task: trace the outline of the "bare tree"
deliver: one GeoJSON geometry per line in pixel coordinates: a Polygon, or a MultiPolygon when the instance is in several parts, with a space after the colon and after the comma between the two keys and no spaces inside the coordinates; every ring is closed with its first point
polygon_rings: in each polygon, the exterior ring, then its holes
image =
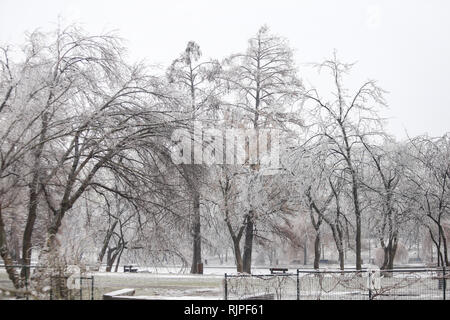
{"type": "Polygon", "coordinates": [[[378,235],[381,247],[384,253],[384,260],[381,269],[393,270],[394,266],[394,262],[399,240],[400,226],[408,222],[410,207],[410,202],[403,196],[402,183],[405,173],[405,162],[401,155],[402,151],[402,146],[390,140],[386,139],[384,143],[378,146],[368,143],[362,139],[364,147],[368,154],[369,159],[366,177],[364,184],[368,191],[374,193],[373,212],[379,212],[380,216],[374,228],[378,228],[378,235]]]}
{"type": "MultiPolygon", "coordinates": [[[[297,95],[301,84],[297,77],[291,51],[285,39],[271,34],[266,26],[262,26],[255,37],[251,38],[246,52],[232,55],[225,61],[225,71],[222,76],[230,89],[234,94],[234,98],[227,104],[235,114],[239,115],[241,126],[245,128],[249,127],[255,130],[258,142],[260,128],[275,128],[280,120],[280,114],[286,111],[285,107],[290,104],[297,95]]],[[[243,272],[251,273],[251,267],[254,227],[257,220],[257,204],[250,204],[249,208],[245,215],[244,224],[245,235],[243,259],[243,272]]],[[[248,173],[257,176],[260,165],[260,159],[258,158],[255,165],[250,166],[253,172],[248,173]]],[[[257,155],[261,147],[257,141],[257,155]]]]}
{"type": "Polygon", "coordinates": [[[361,254],[362,208],[360,196],[361,190],[361,184],[358,169],[359,162],[356,151],[361,142],[361,137],[372,137],[382,134],[380,118],[377,114],[377,107],[385,104],[383,97],[383,91],[376,85],[375,81],[368,81],[358,88],[355,94],[350,96],[343,83],[343,76],[350,71],[352,65],[341,63],[337,58],[335,53],[333,58],[317,65],[318,70],[325,69],[331,73],[334,89],[331,95],[331,100],[321,97],[317,89],[306,90],[305,97],[307,103],[312,102],[313,106],[313,116],[316,120],[317,133],[314,138],[323,139],[328,145],[330,161],[334,163],[336,167],[343,171],[348,178],[351,191],[351,198],[353,202],[353,209],[355,220],[355,235],[356,269],[361,270],[361,254]]]}
{"type": "MultiPolygon", "coordinates": [[[[71,209],[84,193],[96,183],[95,177],[112,167],[119,171],[116,159],[128,151],[152,145],[154,153],[160,152],[164,145],[158,141],[163,137],[170,137],[171,125],[175,120],[164,106],[172,103],[166,93],[165,88],[159,80],[146,74],[142,64],[130,66],[122,58],[123,49],[119,43],[119,39],[113,35],[95,36],[86,35],[82,30],[72,26],[64,29],[59,29],[53,34],[32,34],[27,47],[30,56],[24,63],[34,63],[33,67],[20,69],[28,74],[20,75],[29,82],[19,83],[16,89],[20,94],[2,112],[9,111],[2,120],[9,124],[2,132],[2,178],[15,174],[28,186],[29,194],[27,219],[23,239],[23,257],[26,266],[30,263],[32,237],[37,214],[38,202],[43,203],[51,213],[45,247],[41,254],[41,263],[50,263],[44,256],[56,251],[55,236],[58,232],[65,214],[71,209]],[[15,166],[17,172],[7,172],[15,166]]],[[[7,270],[12,274],[15,270],[7,270]]]]}
{"type": "Polygon", "coordinates": [[[411,186],[407,195],[409,199],[414,200],[416,204],[418,214],[417,217],[418,221],[426,227],[433,242],[437,250],[438,258],[438,265],[442,265],[448,266],[448,248],[447,237],[444,227],[449,215],[449,174],[450,167],[449,154],[449,139],[448,134],[439,138],[419,137],[412,139],[408,142],[409,148],[409,154],[412,161],[407,171],[407,178],[411,186]]]}
{"type": "MultiPolygon", "coordinates": [[[[191,40],[187,45],[185,50],[178,59],[174,60],[168,71],[169,82],[176,84],[183,92],[187,97],[187,104],[190,108],[186,109],[189,121],[188,127],[190,132],[193,136],[191,142],[192,150],[197,150],[202,148],[202,137],[198,136],[194,128],[196,121],[205,120],[205,116],[210,109],[216,105],[216,101],[217,89],[215,83],[215,76],[220,70],[220,64],[216,61],[200,61],[201,53],[199,45],[191,40]]],[[[202,159],[195,156],[193,151],[190,158],[191,163],[182,165],[183,176],[186,180],[187,185],[192,198],[192,231],[193,243],[191,273],[200,273],[199,266],[202,262],[201,245],[202,240],[201,231],[200,196],[200,185],[202,172],[205,169],[201,167],[202,159]]]]}

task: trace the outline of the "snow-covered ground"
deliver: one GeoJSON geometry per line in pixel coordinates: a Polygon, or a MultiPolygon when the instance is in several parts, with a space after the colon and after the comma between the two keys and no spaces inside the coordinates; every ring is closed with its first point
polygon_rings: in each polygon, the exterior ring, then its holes
{"type": "MultiPolygon", "coordinates": [[[[188,268],[184,268],[180,266],[160,267],[148,267],[136,265],[133,265],[133,267],[138,269],[138,273],[164,274],[165,275],[190,275],[190,271],[188,268]]],[[[236,267],[231,265],[227,266],[216,266],[204,266],[203,273],[205,275],[217,275],[223,277],[225,273],[230,274],[237,274],[236,267]]],[[[266,266],[256,266],[252,268],[252,274],[270,274],[270,267],[266,266]]],[[[118,273],[123,273],[123,269],[122,267],[118,269],[118,273]]],[[[292,267],[292,272],[295,272],[296,267],[292,267]]],[[[103,267],[99,270],[105,271],[105,267],[103,267]]]]}
{"type": "MultiPolygon", "coordinates": [[[[135,292],[134,299],[187,299],[191,300],[202,299],[224,299],[224,274],[236,275],[236,269],[232,266],[205,266],[203,275],[195,275],[189,274],[189,270],[178,267],[157,267],[147,268],[136,266],[140,272],[132,273],[124,273],[122,267],[117,273],[101,271],[87,273],[94,276],[94,293],[95,299],[102,299],[103,294],[126,288],[133,288],[135,292]]],[[[428,280],[412,283],[414,292],[419,292],[424,295],[434,293],[438,299],[440,292],[437,288],[437,280],[431,278],[435,274],[427,273],[428,280]]],[[[302,273],[301,278],[303,289],[301,294],[312,298],[319,296],[318,287],[314,285],[310,289],[305,287],[309,282],[303,283],[303,277],[315,278],[302,273]]],[[[4,269],[0,269],[0,287],[11,288],[11,283],[4,269]]],[[[266,275],[271,273],[268,266],[259,266],[252,269],[253,275],[266,275]]],[[[399,277],[405,277],[409,273],[400,273],[393,278],[383,280],[385,285],[399,277]]],[[[349,294],[354,290],[337,290],[336,295],[349,294]]],[[[287,272],[295,274],[298,266],[294,266],[287,272]]],[[[90,286],[89,280],[84,285],[88,293],[90,286]]],[[[329,274],[324,278],[334,278],[337,276],[329,274]]],[[[327,299],[334,299],[332,294],[327,294],[327,299]]],[[[363,287],[367,279],[361,279],[363,287]]],[[[330,270],[337,269],[333,266],[328,266],[330,270]]],[[[289,288],[289,290],[295,293],[295,289],[289,288]]],[[[351,277],[351,273],[344,278],[351,277]]]]}

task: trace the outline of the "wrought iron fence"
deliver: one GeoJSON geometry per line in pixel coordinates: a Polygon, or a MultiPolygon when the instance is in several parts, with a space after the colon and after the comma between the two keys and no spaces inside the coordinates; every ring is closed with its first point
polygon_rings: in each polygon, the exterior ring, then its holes
{"type": "Polygon", "coordinates": [[[371,299],[376,300],[446,300],[448,292],[447,282],[448,276],[444,268],[438,269],[395,270],[383,271],[378,275],[372,275],[372,283],[374,283],[370,289],[371,299]]]}
{"type": "Polygon", "coordinates": [[[247,300],[264,299],[287,300],[296,299],[298,286],[297,283],[298,275],[291,273],[284,273],[280,274],[258,275],[229,275],[225,274],[224,285],[225,294],[224,299],[227,300],[247,300]]]}
{"type": "Polygon", "coordinates": [[[12,265],[10,266],[0,265],[0,269],[10,268],[15,269],[16,273],[19,277],[20,285],[20,289],[16,289],[6,273],[0,275],[0,299],[14,296],[14,297],[28,300],[31,299],[70,300],[94,300],[94,277],[81,275],[65,275],[61,268],[50,268],[45,266],[29,265],[12,265]],[[46,281],[49,284],[44,286],[42,292],[37,293],[34,287],[36,283],[33,278],[33,273],[39,269],[45,269],[47,274],[46,281]]]}
{"type": "Polygon", "coordinates": [[[224,284],[224,300],[264,299],[287,300],[408,300],[446,300],[449,293],[448,283],[449,275],[443,267],[438,269],[407,269],[385,270],[374,269],[356,270],[311,270],[297,269],[295,273],[286,273],[262,275],[225,275],[224,284]]]}
{"type": "MultiPolygon", "coordinates": [[[[253,274],[231,275],[225,274],[224,285],[224,300],[261,300],[265,299],[284,300],[442,300],[447,300],[450,292],[448,284],[450,276],[445,268],[434,268],[432,269],[406,269],[384,270],[375,269],[353,270],[317,270],[295,269],[295,272],[291,272],[260,275],[253,274]]],[[[33,293],[33,274],[40,266],[27,266],[24,270],[22,265],[12,266],[17,269],[17,273],[22,273],[22,286],[19,290],[14,288],[5,271],[0,276],[0,299],[7,297],[4,293],[24,299],[62,299],[91,300],[101,297],[105,290],[111,291],[115,286],[98,282],[94,284],[94,277],[85,274],[70,276],[55,270],[47,270],[46,295],[37,297],[33,293]]],[[[0,265],[0,269],[5,266],[0,265]]]]}
{"type": "Polygon", "coordinates": [[[81,276],[73,277],[57,275],[50,277],[50,287],[49,296],[50,300],[94,300],[94,276],[86,277],[81,276]]]}

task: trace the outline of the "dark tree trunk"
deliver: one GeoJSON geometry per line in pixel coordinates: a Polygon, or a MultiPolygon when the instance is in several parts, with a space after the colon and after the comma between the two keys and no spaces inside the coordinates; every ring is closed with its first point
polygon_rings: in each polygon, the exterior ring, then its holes
{"type": "Polygon", "coordinates": [[[198,269],[202,261],[201,252],[201,230],[200,207],[200,197],[199,193],[195,191],[194,193],[193,206],[194,219],[193,224],[193,258],[191,268],[191,274],[198,274],[202,271],[198,269]]]}
{"type": "Polygon", "coordinates": [[[340,270],[344,270],[345,268],[345,261],[344,250],[340,249],[342,250],[338,250],[339,258],[340,270]]]}
{"type": "Polygon", "coordinates": [[[354,207],[355,221],[355,247],[356,259],[355,264],[357,270],[361,270],[362,265],[361,252],[361,210],[359,200],[359,190],[357,174],[353,165],[353,162],[351,154],[351,146],[348,140],[347,132],[345,128],[341,122],[339,122],[344,139],[346,152],[346,157],[345,157],[349,171],[350,171],[352,183],[352,197],[354,207]]]}
{"type": "Polygon", "coordinates": [[[41,160],[48,124],[48,116],[46,112],[42,116],[42,126],[40,134],[40,142],[34,153],[33,173],[31,182],[29,185],[29,194],[28,213],[27,220],[23,236],[22,247],[22,264],[27,267],[22,268],[21,275],[24,278],[29,278],[29,266],[31,262],[32,246],[32,237],[37,214],[38,205],[40,189],[41,169],[41,160]]]}
{"type": "Polygon", "coordinates": [[[118,220],[115,220],[112,225],[109,229],[104,239],[102,248],[99,254],[97,262],[100,267],[103,260],[109,245],[110,240],[114,232],[115,228],[118,223],[118,220]]]}
{"type": "Polygon", "coordinates": [[[116,264],[115,269],[114,273],[115,272],[118,272],[118,269],[119,267],[122,254],[125,248],[123,247],[122,247],[119,254],[118,255],[116,264]]]}
{"type": "Polygon", "coordinates": [[[444,253],[443,260],[444,264],[445,262],[445,266],[449,266],[448,253],[447,240],[447,236],[446,238],[445,232],[440,224],[439,228],[441,229],[442,244],[444,253]]]}
{"type": "Polygon", "coordinates": [[[343,270],[345,269],[345,262],[344,243],[343,232],[340,226],[337,223],[336,228],[336,232],[334,233],[333,234],[335,238],[335,241],[338,252],[339,258],[340,269],[343,270]]]}
{"type": "Polygon", "coordinates": [[[15,223],[11,225],[10,237],[10,241],[11,245],[10,247],[11,259],[15,262],[22,264],[21,258],[21,254],[20,243],[18,235],[19,235],[18,227],[15,223]]]}
{"type": "MultiPolygon", "coordinates": [[[[321,243],[320,228],[324,220],[324,216],[322,211],[317,206],[311,195],[310,190],[311,192],[311,187],[309,187],[306,193],[309,202],[310,216],[311,222],[315,230],[316,234],[314,244],[314,264],[313,262],[314,269],[319,269],[320,257],[322,252],[321,247],[321,243]],[[318,216],[316,221],[313,212],[316,212],[318,216]]],[[[325,219],[328,224],[330,222],[325,219]]]]}
{"type": "Polygon", "coordinates": [[[305,266],[306,264],[307,266],[308,261],[306,260],[308,260],[307,257],[308,259],[307,254],[307,242],[305,239],[304,248],[303,246],[304,261],[303,261],[305,266]]]}
{"type": "Polygon", "coordinates": [[[389,261],[387,267],[388,270],[390,270],[394,269],[394,262],[397,249],[397,240],[394,240],[389,247],[388,251],[389,261]]]}
{"type": "Polygon", "coordinates": [[[115,248],[108,248],[107,257],[107,261],[106,272],[111,272],[113,266],[117,256],[119,254],[120,248],[119,250],[116,246],[115,248]]]}
{"type": "Polygon", "coordinates": [[[383,261],[382,265],[380,269],[383,270],[385,270],[386,269],[389,262],[389,257],[388,248],[385,243],[384,239],[381,238],[380,241],[381,246],[383,250],[384,255],[383,257],[383,261]]]}
{"type": "MultiPolygon", "coordinates": [[[[31,262],[32,246],[32,236],[36,218],[37,212],[38,196],[37,187],[33,187],[30,191],[28,216],[23,236],[22,257],[22,262],[24,266],[29,266],[31,262]]],[[[29,278],[29,268],[23,267],[20,275],[24,278],[29,278]]],[[[37,173],[34,174],[37,175],[37,173]]]]}
{"type": "Polygon", "coordinates": [[[253,243],[254,225],[251,211],[246,219],[245,240],[244,244],[243,263],[243,272],[251,274],[252,252],[253,243]]]}
{"type": "MultiPolygon", "coordinates": [[[[395,257],[397,250],[398,244],[398,240],[396,236],[394,235],[395,236],[389,238],[387,246],[382,238],[380,242],[384,252],[384,256],[383,263],[380,269],[383,270],[389,270],[387,271],[394,269],[394,263],[395,257]]],[[[384,272],[383,275],[387,277],[391,277],[392,276],[392,272],[384,272]]]]}
{"type": "Polygon", "coordinates": [[[319,267],[321,252],[321,243],[320,234],[318,231],[316,234],[314,245],[314,269],[319,269],[320,265],[319,267]]]}
{"type": "MultiPolygon", "coordinates": [[[[237,272],[243,272],[243,264],[240,246],[240,243],[244,229],[244,226],[241,226],[238,231],[237,236],[236,233],[235,233],[229,220],[229,214],[226,197],[225,200],[225,213],[226,217],[225,221],[231,237],[232,238],[233,246],[234,253],[237,272]]],[[[227,260],[228,249],[226,251],[226,258],[227,260]]]]}
{"type": "Polygon", "coordinates": [[[3,219],[2,214],[1,201],[0,204],[0,255],[4,262],[5,268],[9,278],[12,282],[15,288],[18,289],[22,287],[23,285],[19,275],[16,271],[15,268],[11,267],[14,263],[11,258],[9,249],[7,244],[7,240],[4,222],[3,219]]]}
{"type": "Polygon", "coordinates": [[[356,233],[355,240],[356,264],[356,270],[361,270],[362,266],[361,249],[361,217],[359,213],[357,213],[356,216],[356,233]]]}
{"type": "Polygon", "coordinates": [[[237,272],[243,273],[243,265],[241,252],[239,242],[234,242],[234,250],[235,256],[236,268],[237,272]]]}
{"type": "Polygon", "coordinates": [[[442,239],[441,234],[438,235],[440,239],[436,240],[431,229],[429,227],[429,231],[430,237],[436,248],[437,254],[437,265],[438,267],[446,265],[445,264],[443,254],[442,255],[441,248],[442,244],[441,241],[442,239]]]}
{"type": "Polygon", "coordinates": [[[107,252],[106,270],[106,272],[110,272],[112,267],[112,250],[109,248],[107,252]]]}

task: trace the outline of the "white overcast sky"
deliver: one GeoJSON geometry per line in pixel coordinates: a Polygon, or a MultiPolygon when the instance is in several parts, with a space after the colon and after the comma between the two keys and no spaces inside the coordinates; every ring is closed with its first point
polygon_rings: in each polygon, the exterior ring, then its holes
{"type": "Polygon", "coordinates": [[[124,1],[108,0],[0,0],[0,44],[20,43],[23,39],[24,32],[40,28],[48,30],[54,27],[60,15],[67,23],[78,22],[91,33],[115,30],[128,41],[130,57],[144,59],[153,64],[168,64],[182,51],[189,39],[199,43],[205,56],[219,59],[246,48],[248,38],[254,34],[262,24],[267,24],[273,32],[289,39],[291,45],[296,51],[296,59],[305,80],[320,86],[305,64],[312,62],[318,62],[330,56],[335,48],[341,59],[347,62],[357,62],[352,74],[352,83],[358,83],[369,78],[378,80],[379,85],[390,93],[386,96],[390,107],[384,114],[391,118],[387,130],[401,139],[405,138],[405,132],[412,136],[425,133],[436,137],[450,131],[450,0],[408,1],[404,0],[386,1],[364,0],[302,0],[292,1],[284,0],[260,1],[238,0],[218,1],[196,0],[124,1]]]}

